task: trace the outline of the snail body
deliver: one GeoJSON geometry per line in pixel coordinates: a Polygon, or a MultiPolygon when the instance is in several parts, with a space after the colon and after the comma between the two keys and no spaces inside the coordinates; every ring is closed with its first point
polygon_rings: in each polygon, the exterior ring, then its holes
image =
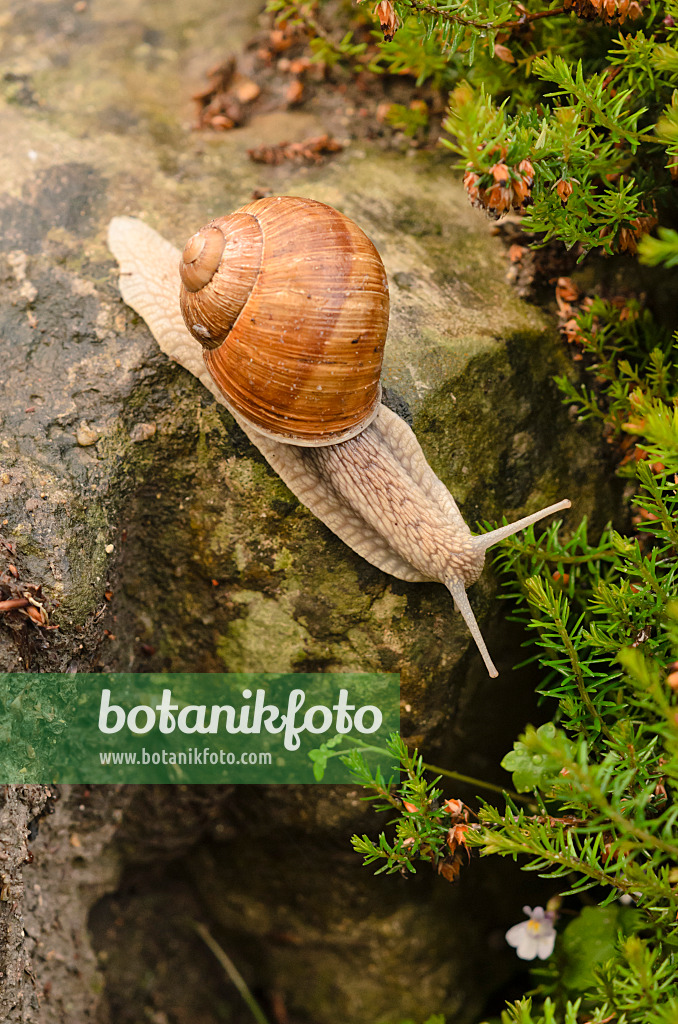
{"type": "Polygon", "coordinates": [[[330,207],[305,199],[278,197],[249,204],[229,217],[217,218],[190,238],[182,254],[143,222],[129,217],[114,218],[109,229],[109,246],[119,263],[122,298],[144,318],[163,351],[193,373],[234,416],[240,426],[299,500],[356,552],[385,572],[411,582],[438,580],[448,587],[474,638],[490,675],[497,676],[465,591],[480,575],[488,547],[544,517],[571,505],[565,500],[485,535],[472,536],[451,494],[431,469],[410,426],[380,402],[379,376],[388,320],[388,290],[383,266],[374,246],[354,223],[330,207]]]}

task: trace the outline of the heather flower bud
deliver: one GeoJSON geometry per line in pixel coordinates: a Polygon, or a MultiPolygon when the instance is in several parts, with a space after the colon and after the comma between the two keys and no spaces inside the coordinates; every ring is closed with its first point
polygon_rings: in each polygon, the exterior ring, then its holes
{"type": "Polygon", "coordinates": [[[569,197],[573,191],[573,187],[570,181],[561,178],[556,184],[556,191],[562,203],[566,204],[569,197]]]}
{"type": "Polygon", "coordinates": [[[464,186],[473,205],[484,208],[489,214],[499,217],[512,209],[521,210],[529,197],[534,179],[534,169],[529,160],[523,160],[516,166],[511,167],[504,162],[505,150],[501,160],[494,164],[483,176],[468,168],[464,177],[464,186]]]}
{"type": "Polygon", "coordinates": [[[647,0],[564,0],[564,10],[573,10],[580,18],[588,20],[598,19],[607,25],[616,21],[621,25],[626,19],[635,20],[643,14],[643,7],[647,5],[647,0]]]}
{"type": "Polygon", "coordinates": [[[375,12],[379,19],[380,25],[386,41],[392,40],[399,25],[399,20],[393,7],[389,0],[382,0],[375,8],[375,12]]]}

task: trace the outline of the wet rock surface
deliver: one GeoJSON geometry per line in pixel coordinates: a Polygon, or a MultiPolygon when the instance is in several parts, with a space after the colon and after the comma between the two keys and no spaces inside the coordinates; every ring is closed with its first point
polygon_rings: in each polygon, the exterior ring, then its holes
{"type": "MultiPolygon", "coordinates": [[[[244,42],[254,26],[258,5],[195,0],[191,5],[125,0],[114,4],[12,0],[0,28],[3,63],[0,170],[0,515],[0,569],[42,588],[50,631],[18,611],[0,618],[0,670],[305,671],[341,669],[401,672],[403,689],[403,733],[469,773],[497,779],[496,763],[522,725],[530,678],[511,671],[521,637],[498,613],[489,570],[470,594],[502,676],[491,685],[443,586],[400,583],[364,562],[301,507],[230,418],[197,381],[159,354],[144,324],[119,299],[116,267],[105,245],[106,223],[117,213],[140,216],[179,246],[201,224],[248,201],[255,189],[308,196],[334,205],[360,223],[382,253],[391,285],[392,317],[384,371],[386,401],[412,424],[432,466],[454,494],[468,522],[514,517],[566,496],[573,500],[570,527],[588,513],[599,526],[617,511],[618,495],[588,431],[570,422],[551,378],[570,367],[549,322],[508,289],[501,249],[484,219],[470,208],[445,158],[351,146],[321,168],[253,166],[247,148],[320,133],[327,127],[313,109],[266,114],[231,134],[193,133],[190,99],[208,68],[244,42]]],[[[347,848],[350,833],[375,826],[343,791],[281,789],[234,793],[219,806],[227,833],[178,820],[170,798],[155,816],[162,840],[141,858],[162,861],[162,871],[138,868],[140,843],[128,843],[139,813],[116,789],[98,791],[97,828],[76,830],[81,847],[69,845],[67,825],[88,801],[74,791],[72,804],[59,801],[24,876],[44,888],[32,967],[48,994],[8,1020],[133,1020],[137,1001],[169,1020],[189,1019],[203,981],[195,969],[183,989],[182,1010],[173,1017],[156,991],[196,953],[192,943],[173,941],[149,987],[122,953],[130,942],[144,965],[175,892],[192,914],[204,914],[243,955],[241,966],[254,988],[282,994],[293,1022],[341,1020],[363,1023],[448,1011],[461,1023],[480,1005],[473,992],[493,929],[512,899],[502,873],[476,871],[466,889],[427,878],[404,891],[398,879],[374,885],[347,848]],[[78,947],[84,971],[57,970],[46,939],[70,897],[73,904],[66,958],[78,947]],[[117,926],[101,904],[92,919],[107,985],[103,998],[85,927],[88,909],[123,876],[117,926]],[[49,895],[49,844],[58,851],[55,896],[49,895]],[[81,886],[65,877],[83,857],[90,872],[81,886]],[[476,914],[473,941],[449,922],[476,914]]],[[[215,982],[216,995],[239,1021],[233,998],[215,982]]],[[[201,1020],[223,1019],[202,1000],[201,1020]]]]}

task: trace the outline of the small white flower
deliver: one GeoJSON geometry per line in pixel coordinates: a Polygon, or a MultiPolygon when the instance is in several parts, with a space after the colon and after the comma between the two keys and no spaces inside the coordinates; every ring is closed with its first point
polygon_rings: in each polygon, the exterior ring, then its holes
{"type": "Polygon", "coordinates": [[[553,923],[555,915],[545,910],[541,907],[535,907],[533,911],[528,905],[522,908],[529,919],[516,925],[509,929],[505,936],[509,945],[516,948],[517,956],[524,960],[531,960],[537,957],[543,960],[549,957],[553,951],[556,937],[556,933],[553,923]]]}

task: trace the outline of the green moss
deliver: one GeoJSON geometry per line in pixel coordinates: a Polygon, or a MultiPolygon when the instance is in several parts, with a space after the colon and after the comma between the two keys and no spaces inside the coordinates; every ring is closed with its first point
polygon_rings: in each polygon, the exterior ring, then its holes
{"type": "Polygon", "coordinates": [[[525,330],[511,334],[504,345],[494,346],[492,351],[471,359],[462,373],[429,395],[415,419],[415,431],[434,469],[456,497],[472,528],[476,517],[497,521],[504,514],[514,517],[569,496],[577,505],[577,522],[582,514],[596,511],[600,525],[615,512],[616,492],[611,490],[605,503],[592,468],[593,434],[588,426],[571,424],[552,378],[557,373],[572,372],[567,358],[548,333],[525,330]]]}
{"type": "Polygon", "coordinates": [[[308,633],[293,617],[285,607],[285,602],[263,597],[260,593],[243,591],[234,596],[234,601],[245,613],[243,617],[230,623],[225,633],[217,637],[217,653],[227,671],[236,672],[291,672],[304,657],[310,638],[308,633]]]}
{"type": "Polygon", "coordinates": [[[274,555],[274,570],[283,572],[291,568],[294,563],[294,556],[291,551],[284,547],[274,555]]]}

